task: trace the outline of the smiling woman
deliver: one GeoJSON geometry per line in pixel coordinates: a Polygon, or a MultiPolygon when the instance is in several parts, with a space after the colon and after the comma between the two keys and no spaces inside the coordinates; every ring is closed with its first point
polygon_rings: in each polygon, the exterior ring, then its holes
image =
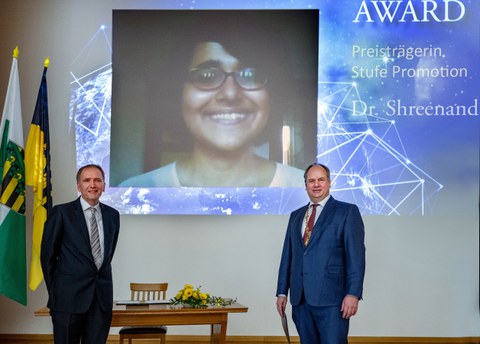
{"type": "Polygon", "coordinates": [[[269,185],[274,178],[276,169],[274,163],[254,154],[252,148],[253,141],[265,127],[269,114],[269,93],[265,87],[265,82],[255,82],[255,68],[242,68],[241,62],[217,42],[201,42],[195,48],[189,70],[200,70],[200,77],[185,82],[182,99],[182,112],[184,120],[194,140],[194,151],[189,157],[178,162],[176,166],[180,184],[187,186],[258,186],[269,185]],[[211,78],[217,73],[224,76],[211,78]],[[248,173],[256,169],[259,173],[248,173]]]}
{"type": "Polygon", "coordinates": [[[150,26],[148,43],[153,47],[144,70],[128,77],[130,82],[119,81],[132,51],[143,51],[141,30],[136,26],[123,32],[125,26],[115,25],[130,17],[132,11],[114,13],[114,28],[119,27],[113,38],[135,37],[137,49],[127,48],[127,43],[114,44],[112,106],[112,137],[110,186],[136,187],[303,187],[303,163],[315,159],[316,111],[316,74],[317,32],[306,26],[318,19],[315,11],[151,11],[138,13],[150,26]],[[144,155],[144,160],[136,171],[131,158],[144,155]],[[133,146],[141,147],[143,154],[127,154],[133,146]],[[293,137],[282,137],[282,129],[289,126],[293,137]],[[136,85],[132,89],[121,85],[136,85]],[[284,159],[285,151],[289,154],[289,159],[284,159]],[[298,50],[301,45],[309,48],[298,50]],[[298,60],[301,52],[303,61],[298,60]],[[122,144],[129,146],[122,150],[122,144]]]}

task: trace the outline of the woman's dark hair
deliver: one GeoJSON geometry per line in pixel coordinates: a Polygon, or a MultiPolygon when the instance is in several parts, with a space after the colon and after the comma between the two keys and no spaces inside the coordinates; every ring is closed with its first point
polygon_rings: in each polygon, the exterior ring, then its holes
{"type": "MultiPolygon", "coordinates": [[[[173,113],[181,114],[181,96],[184,84],[187,78],[188,69],[195,47],[201,42],[215,42],[221,44],[227,52],[238,59],[245,66],[251,66],[261,69],[266,72],[268,79],[266,87],[270,94],[271,100],[271,117],[277,116],[280,123],[283,119],[278,114],[281,108],[282,101],[293,93],[289,88],[293,85],[291,71],[287,63],[288,57],[288,40],[278,27],[287,19],[281,20],[277,15],[269,15],[270,11],[241,11],[215,10],[213,11],[180,11],[174,13],[176,32],[172,32],[169,38],[177,43],[171,47],[168,43],[169,51],[163,52],[165,56],[164,65],[159,75],[169,84],[170,92],[165,92],[163,87],[157,97],[165,98],[168,108],[163,107],[160,111],[166,110],[165,116],[171,117],[173,113]],[[279,109],[274,108],[279,105],[279,109]]],[[[154,73],[150,77],[155,78],[154,73]]]]}

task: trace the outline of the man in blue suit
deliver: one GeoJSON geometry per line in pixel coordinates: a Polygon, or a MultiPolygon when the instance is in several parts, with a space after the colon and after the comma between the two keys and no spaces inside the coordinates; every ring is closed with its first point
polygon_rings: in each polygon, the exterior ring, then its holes
{"type": "Polygon", "coordinates": [[[100,197],[105,189],[105,174],[99,165],[86,165],[77,172],[77,188],[81,196],[74,201],[55,206],[45,224],[41,247],[41,262],[48,293],[48,305],[52,318],[55,344],[70,344],[83,343],[90,344],[106,343],[112,318],[113,290],[111,263],[118,239],[120,222],[118,211],[113,208],[99,202],[100,197]]]}
{"type": "Polygon", "coordinates": [[[304,175],[307,194],[310,199],[309,204],[298,209],[291,213],[284,243],[279,271],[277,289],[277,310],[280,316],[284,315],[289,290],[292,314],[302,344],[348,344],[349,318],[357,313],[359,301],[362,297],[365,266],[364,226],[358,207],[355,205],[335,200],[330,194],[331,181],[328,166],[315,163],[307,168],[304,175]]]}

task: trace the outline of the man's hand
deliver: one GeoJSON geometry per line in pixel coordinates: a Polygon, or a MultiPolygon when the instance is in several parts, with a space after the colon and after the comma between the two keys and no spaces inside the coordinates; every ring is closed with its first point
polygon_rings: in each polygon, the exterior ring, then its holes
{"type": "Polygon", "coordinates": [[[276,304],[277,310],[280,316],[283,317],[284,315],[285,310],[287,302],[287,297],[285,296],[279,296],[278,295],[276,304]]]}
{"type": "MultiPolygon", "coordinates": [[[[359,301],[357,297],[352,295],[346,295],[343,300],[341,310],[343,319],[348,319],[356,314],[358,310],[358,305],[359,301]]],[[[277,300],[277,304],[278,306],[278,302],[277,300]]]]}

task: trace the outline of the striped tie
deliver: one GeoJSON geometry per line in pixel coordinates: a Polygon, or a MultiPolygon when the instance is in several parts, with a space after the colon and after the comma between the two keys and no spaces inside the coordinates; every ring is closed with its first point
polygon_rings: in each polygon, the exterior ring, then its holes
{"type": "Polygon", "coordinates": [[[94,258],[95,265],[96,265],[99,270],[100,268],[102,263],[101,250],[99,236],[98,227],[96,219],[96,210],[94,207],[90,207],[91,211],[90,225],[91,229],[90,236],[90,240],[93,258],[94,258]]]}

